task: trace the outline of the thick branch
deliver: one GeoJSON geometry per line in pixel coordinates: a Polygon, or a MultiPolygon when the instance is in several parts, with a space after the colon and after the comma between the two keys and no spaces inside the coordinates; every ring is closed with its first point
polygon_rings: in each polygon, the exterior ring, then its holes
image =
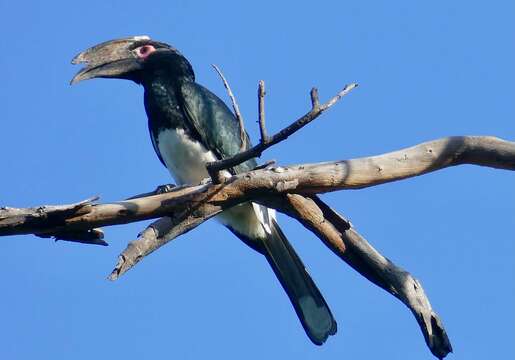
{"type": "Polygon", "coordinates": [[[269,137],[267,135],[267,141],[262,141],[255,146],[245,151],[241,152],[230,158],[209,163],[206,166],[208,172],[215,183],[220,182],[220,177],[218,173],[223,170],[233,167],[255,157],[260,157],[263,151],[276,144],[286,139],[291,135],[315,119],[332,106],[344,96],[358,85],[354,83],[344,87],[340,92],[324,104],[319,105],[317,92],[315,88],[311,91],[312,107],[310,111],[287,127],[283,129],[274,135],[269,137]],[[313,98],[315,94],[316,100],[313,98]]]}
{"type": "Polygon", "coordinates": [[[423,333],[426,343],[434,355],[440,359],[452,352],[452,348],[441,320],[433,310],[420,282],[409,273],[396,265],[377,251],[352,227],[351,223],[332,209],[317,197],[307,198],[297,194],[288,194],[283,201],[274,201],[274,207],[278,210],[297,219],[300,223],[313,232],[337,255],[349,265],[369,280],[401,300],[411,311],[415,317],[423,333]]]}
{"type": "MultiPolygon", "coordinates": [[[[0,235],[8,235],[33,233],[39,236],[71,237],[75,236],[89,243],[95,243],[101,235],[94,228],[101,226],[118,224],[165,216],[147,229],[123,252],[111,278],[115,279],[133,266],[142,258],[174,238],[190,230],[224,210],[242,202],[255,201],[274,207],[294,217],[320,237],[329,248],[368,279],[397,297],[409,307],[417,319],[429,347],[436,356],[442,358],[452,349],[441,322],[433,310],[419,282],[406,272],[381,255],[353,230],[350,224],[313,194],[346,189],[361,188],[415,176],[447,167],[462,164],[472,164],[504,169],[515,170],[515,143],[491,137],[451,137],[425,143],[406,149],[373,157],[326,163],[310,164],[285,167],[269,167],[234,176],[223,184],[207,184],[195,186],[174,188],[167,193],[135,198],[118,203],[104,204],[92,204],[93,199],[70,205],[52,206],[24,209],[0,208],[0,235]]],[[[315,92],[313,103],[317,102],[315,92]]]]}
{"type": "Polygon", "coordinates": [[[122,275],[129,270],[141,260],[163,244],[172,240],[183,233],[188,231],[195,226],[190,227],[186,224],[182,224],[176,225],[171,217],[163,217],[154,222],[138,235],[137,240],[129,242],[127,248],[119,255],[117,264],[108,278],[113,281],[118,279],[122,275]]]}
{"type": "MultiPolygon", "coordinates": [[[[330,247],[344,261],[369,280],[395,296],[407,306],[415,317],[422,331],[427,345],[433,354],[440,359],[444,358],[448,353],[453,351],[442,321],[433,310],[420,282],[409,273],[383,256],[366,241],[362,236],[352,228],[343,234],[342,238],[347,248],[346,253],[338,253],[338,248],[334,249],[330,247]]],[[[340,215],[317,199],[317,203],[323,211],[325,217],[335,224],[339,222],[347,223],[340,215]]]]}
{"type": "Polygon", "coordinates": [[[99,197],[96,196],[74,204],[53,206],[51,205],[45,205],[37,207],[24,209],[4,207],[0,207],[0,228],[8,234],[10,230],[22,226],[29,231],[25,233],[32,233],[40,237],[45,238],[53,237],[56,241],[61,240],[106,246],[107,244],[103,239],[103,234],[102,230],[91,227],[86,229],[56,229],[43,233],[37,231],[38,224],[43,223],[49,228],[61,226],[64,219],[86,213],[88,210],[99,197]]]}
{"type": "Polygon", "coordinates": [[[451,137],[425,143],[406,149],[377,156],[340,161],[261,169],[232,177],[225,184],[208,184],[174,189],[167,193],[107,204],[86,204],[71,212],[63,211],[57,213],[50,208],[34,208],[24,209],[0,208],[0,235],[31,234],[53,234],[74,229],[85,230],[110,225],[120,224],[165,216],[179,216],[205,206],[230,207],[242,202],[252,200],[256,201],[265,196],[272,196],[282,193],[314,194],[347,189],[363,188],[419,175],[447,167],[462,164],[472,164],[504,169],[515,170],[515,143],[491,137],[451,137]]]}
{"type": "Polygon", "coordinates": [[[177,237],[193,229],[210,218],[223,211],[223,207],[214,205],[205,204],[189,212],[183,212],[171,217],[166,216],[154,222],[138,235],[137,239],[129,243],[125,250],[119,255],[118,262],[109,277],[112,281],[116,280],[135,265],[146,256],[177,237]]]}
{"type": "MultiPolygon", "coordinates": [[[[330,186],[339,186],[343,188],[359,188],[396,180],[449,166],[465,163],[475,164],[510,169],[515,169],[515,144],[494,138],[484,137],[457,137],[437,140],[399,151],[374,157],[351,160],[342,163],[316,164],[285,168],[267,168],[271,171],[267,174],[254,173],[245,175],[245,179],[254,181],[258,184],[267,184],[269,190],[258,189],[253,189],[260,195],[252,198],[259,202],[265,198],[266,191],[270,194],[277,192],[288,192],[311,193],[318,191],[322,192],[335,190],[330,186]],[[435,164],[431,165],[431,159],[439,159],[435,164]]],[[[316,225],[321,227],[318,231],[323,231],[326,235],[327,245],[343,253],[344,249],[343,243],[339,240],[339,233],[331,232],[330,223],[322,222],[316,225]]],[[[160,237],[154,242],[146,242],[151,248],[141,245],[137,256],[146,255],[176,236],[183,232],[174,229],[168,238],[163,230],[160,237]]],[[[129,260],[136,257],[129,246],[122,254],[123,259],[130,259],[125,263],[130,265],[125,271],[133,265],[129,260]]],[[[377,280],[371,280],[383,288],[388,289],[377,280]]],[[[244,192],[252,188],[243,184],[244,192]]],[[[232,190],[225,189],[230,193],[238,193],[232,190]]],[[[225,185],[230,187],[236,184],[229,183],[225,185]]],[[[316,92],[313,97],[316,103],[316,92]]],[[[194,223],[198,225],[198,217],[194,223]]]]}
{"type": "MultiPolygon", "coordinates": [[[[122,224],[166,216],[183,219],[190,213],[207,211],[212,206],[217,206],[221,209],[233,206],[240,202],[238,195],[227,196],[221,186],[199,185],[200,186],[180,187],[167,193],[135,198],[115,203],[95,204],[88,203],[77,211],[69,213],[65,212],[57,212],[53,210],[54,206],[21,209],[7,208],[0,209],[0,236],[23,234],[51,234],[74,230],[84,230],[104,226],[122,224]],[[38,213],[42,213],[42,216],[34,216],[38,213]]],[[[245,194],[240,193],[243,197],[241,202],[244,202],[245,194]]]]}

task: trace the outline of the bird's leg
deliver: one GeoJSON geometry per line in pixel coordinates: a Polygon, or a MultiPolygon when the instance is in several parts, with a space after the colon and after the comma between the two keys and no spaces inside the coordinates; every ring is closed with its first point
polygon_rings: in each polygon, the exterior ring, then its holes
{"type": "Polygon", "coordinates": [[[208,178],[204,178],[200,181],[200,185],[205,185],[211,183],[211,181],[212,181],[210,177],[206,177],[208,178]]]}
{"type": "Polygon", "coordinates": [[[166,184],[164,185],[159,185],[154,192],[156,193],[154,194],[162,194],[170,192],[173,190],[177,190],[177,185],[173,184],[166,184]]]}

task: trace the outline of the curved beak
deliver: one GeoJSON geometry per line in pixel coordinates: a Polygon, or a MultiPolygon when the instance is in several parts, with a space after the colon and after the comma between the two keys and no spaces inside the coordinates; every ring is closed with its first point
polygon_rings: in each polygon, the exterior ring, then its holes
{"type": "Polygon", "coordinates": [[[96,78],[129,78],[128,74],[137,70],[140,70],[142,66],[139,60],[132,51],[139,43],[151,40],[148,36],[134,36],[136,37],[125,38],[108,41],[94,46],[82,52],[73,58],[72,64],[79,64],[84,63],[87,65],[77,73],[73,78],[70,83],[72,85],[81,81],[96,78]]]}

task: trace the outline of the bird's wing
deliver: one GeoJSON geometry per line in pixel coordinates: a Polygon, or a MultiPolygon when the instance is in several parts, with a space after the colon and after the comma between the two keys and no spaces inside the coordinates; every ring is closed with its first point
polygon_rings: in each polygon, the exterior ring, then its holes
{"type": "MultiPolygon", "coordinates": [[[[239,237],[256,250],[264,254],[289,297],[308,336],[317,345],[324,343],[328,336],[336,333],[337,325],[326,302],[305,268],[302,262],[275,221],[272,210],[254,203],[250,206],[246,203],[236,209],[232,209],[226,212],[222,222],[239,237]],[[250,224],[257,223],[257,228],[251,228],[250,224]],[[258,232],[264,235],[257,236],[258,232]]],[[[215,95],[205,88],[192,82],[184,82],[181,88],[181,93],[184,111],[190,124],[198,134],[203,145],[213,152],[220,158],[230,157],[240,152],[241,142],[239,124],[236,118],[226,105],[215,95]]],[[[235,168],[236,173],[250,170],[257,164],[253,158],[235,168]]],[[[250,141],[245,142],[250,146],[250,141]]]]}
{"type": "MultiPolygon", "coordinates": [[[[151,132],[150,136],[153,148],[154,148],[155,152],[157,155],[161,163],[166,167],[167,167],[161,154],[158,146],[157,145],[155,138],[151,132]]],[[[151,131],[150,129],[150,125],[149,127],[149,131],[151,131]]]]}
{"type": "MultiPolygon", "coordinates": [[[[194,82],[186,81],[182,83],[180,90],[180,96],[185,113],[192,126],[201,138],[201,142],[220,159],[228,158],[235,155],[241,151],[241,141],[239,124],[234,115],[224,102],[214,94],[204,87],[194,82]]],[[[238,173],[250,170],[256,166],[257,162],[253,159],[235,167],[235,172],[238,173]]],[[[250,145],[250,141],[246,133],[246,141],[247,149],[250,145]]]]}

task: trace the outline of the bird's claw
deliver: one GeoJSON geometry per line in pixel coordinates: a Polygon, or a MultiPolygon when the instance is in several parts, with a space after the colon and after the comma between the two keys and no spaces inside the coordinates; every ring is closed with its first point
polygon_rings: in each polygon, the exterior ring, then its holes
{"type": "Polygon", "coordinates": [[[200,185],[205,185],[211,183],[211,181],[212,181],[210,177],[206,178],[205,178],[201,180],[200,185]]]}
{"type": "Polygon", "coordinates": [[[167,184],[165,185],[161,185],[157,186],[157,187],[155,191],[156,194],[162,194],[170,192],[177,187],[173,184],[167,184]]]}

